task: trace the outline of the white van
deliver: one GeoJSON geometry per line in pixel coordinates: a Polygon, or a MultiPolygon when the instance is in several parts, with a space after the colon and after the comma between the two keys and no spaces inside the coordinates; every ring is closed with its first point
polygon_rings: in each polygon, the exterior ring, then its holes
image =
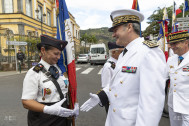
{"type": "Polygon", "coordinates": [[[94,44],[90,46],[90,50],[89,55],[90,57],[89,58],[91,66],[93,64],[99,63],[103,63],[104,64],[106,62],[107,58],[107,54],[106,47],[104,43],[100,44],[94,44]]]}

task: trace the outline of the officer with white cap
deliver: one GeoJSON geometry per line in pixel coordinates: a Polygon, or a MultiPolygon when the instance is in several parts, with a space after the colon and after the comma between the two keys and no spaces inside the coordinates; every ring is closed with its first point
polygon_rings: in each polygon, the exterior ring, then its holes
{"type": "Polygon", "coordinates": [[[164,54],[158,47],[158,45],[153,43],[150,41],[146,41],[140,37],[140,24],[144,18],[143,14],[135,10],[129,9],[123,10],[116,10],[111,13],[111,17],[113,24],[109,31],[114,33],[112,35],[116,40],[116,44],[125,47],[124,51],[120,55],[116,64],[116,67],[110,84],[98,93],[94,94],[90,93],[91,98],[84,103],[81,107],[81,111],[88,111],[98,104],[104,105],[109,102],[109,108],[105,126],[158,126],[162,113],[164,105],[165,95],[165,83],[167,70],[166,67],[166,62],[164,54]]]}
{"type": "Polygon", "coordinates": [[[168,58],[167,67],[168,67],[168,71],[167,75],[170,80],[170,87],[168,97],[169,117],[171,126],[189,126],[189,108],[188,110],[189,104],[189,46],[188,48],[189,40],[189,35],[188,30],[185,30],[176,32],[172,33],[169,33],[167,41],[169,45],[170,43],[171,48],[174,52],[175,55],[172,56],[168,58]]]}
{"type": "Polygon", "coordinates": [[[42,35],[41,37],[41,41],[42,42],[37,45],[38,48],[41,52],[42,56],[41,60],[37,66],[31,68],[27,73],[24,79],[23,84],[22,101],[24,108],[28,109],[28,126],[71,126],[71,120],[66,117],[68,117],[75,116],[73,115],[78,116],[79,109],[80,108],[76,105],[74,110],[68,109],[67,96],[69,83],[64,82],[65,78],[66,77],[62,76],[61,77],[61,72],[59,68],[56,63],[60,57],[61,52],[65,47],[67,45],[67,41],[58,40],[54,38],[47,35],[42,35]]]}
{"type": "MultiPolygon", "coordinates": [[[[117,60],[121,52],[123,51],[124,47],[122,46],[116,45],[116,43],[114,42],[108,42],[109,54],[109,58],[105,64],[104,65],[102,70],[101,77],[102,88],[106,87],[109,83],[110,85],[111,77],[112,79],[114,68],[115,70],[117,60]]],[[[109,104],[105,105],[106,112],[108,112],[108,108],[109,104]]]]}

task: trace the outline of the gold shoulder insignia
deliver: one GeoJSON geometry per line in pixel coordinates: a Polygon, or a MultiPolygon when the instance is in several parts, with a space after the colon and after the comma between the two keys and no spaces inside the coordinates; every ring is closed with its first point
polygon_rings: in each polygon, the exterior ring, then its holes
{"type": "Polygon", "coordinates": [[[36,72],[39,73],[39,71],[41,71],[44,66],[42,64],[38,64],[32,69],[36,72]]]}
{"type": "Polygon", "coordinates": [[[144,44],[150,48],[158,47],[159,45],[156,43],[149,41],[144,41],[143,44],[144,44]]]}

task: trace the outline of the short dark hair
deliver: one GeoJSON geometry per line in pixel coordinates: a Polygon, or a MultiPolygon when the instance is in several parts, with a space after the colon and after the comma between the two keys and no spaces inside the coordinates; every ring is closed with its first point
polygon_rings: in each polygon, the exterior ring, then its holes
{"type": "Polygon", "coordinates": [[[47,45],[43,45],[40,47],[44,47],[46,51],[50,50],[54,47],[53,46],[47,45]]]}

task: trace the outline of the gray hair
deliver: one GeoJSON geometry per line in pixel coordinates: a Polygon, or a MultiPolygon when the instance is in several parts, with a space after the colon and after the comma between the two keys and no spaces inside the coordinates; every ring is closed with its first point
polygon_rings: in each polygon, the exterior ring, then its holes
{"type": "Polygon", "coordinates": [[[112,56],[112,52],[115,51],[119,50],[119,48],[117,48],[109,50],[109,56],[112,56]]]}
{"type": "MultiPolygon", "coordinates": [[[[132,23],[133,28],[136,34],[139,35],[140,35],[140,24],[138,23],[132,23]]],[[[125,27],[129,24],[127,23],[123,25],[125,26],[125,27]]]]}

